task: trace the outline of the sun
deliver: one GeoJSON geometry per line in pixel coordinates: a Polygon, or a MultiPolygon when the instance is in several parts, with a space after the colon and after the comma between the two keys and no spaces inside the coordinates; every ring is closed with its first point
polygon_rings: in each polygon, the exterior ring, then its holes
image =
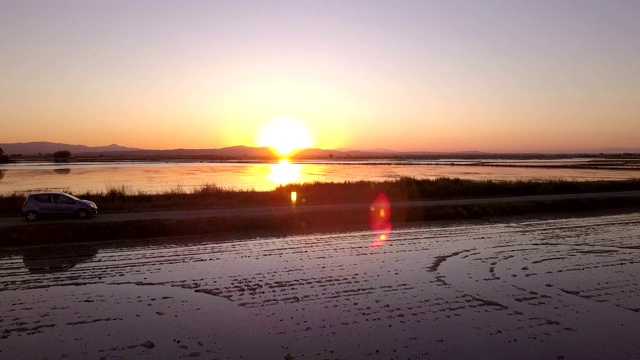
{"type": "Polygon", "coordinates": [[[258,134],[257,142],[259,146],[266,146],[274,148],[280,155],[285,156],[290,154],[295,150],[306,148],[312,146],[313,140],[309,129],[300,121],[294,118],[279,118],[268,121],[258,134]]]}

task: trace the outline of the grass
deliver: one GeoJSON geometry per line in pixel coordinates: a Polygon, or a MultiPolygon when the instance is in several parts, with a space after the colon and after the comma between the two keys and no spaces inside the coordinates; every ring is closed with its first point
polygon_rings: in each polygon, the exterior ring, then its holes
{"type": "MultiPolygon", "coordinates": [[[[536,195],[563,194],[640,190],[640,179],[608,181],[571,181],[555,180],[533,181],[487,181],[467,180],[455,178],[419,179],[403,177],[393,181],[378,182],[362,181],[338,183],[317,183],[291,184],[279,187],[272,191],[234,190],[222,188],[214,184],[207,184],[189,192],[180,187],[158,194],[150,194],[134,190],[124,185],[114,186],[110,184],[104,192],[71,193],[78,197],[96,202],[101,213],[120,212],[132,212],[162,210],[185,210],[219,208],[275,206],[290,204],[292,191],[297,192],[299,205],[359,203],[370,203],[378,193],[385,193],[392,203],[403,201],[536,195]]],[[[0,195],[0,216],[10,216],[19,215],[26,194],[0,195]]]]}

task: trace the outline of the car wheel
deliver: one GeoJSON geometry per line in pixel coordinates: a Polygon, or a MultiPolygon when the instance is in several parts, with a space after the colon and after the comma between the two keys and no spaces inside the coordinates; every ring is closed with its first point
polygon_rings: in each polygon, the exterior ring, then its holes
{"type": "Polygon", "coordinates": [[[38,219],[38,215],[37,212],[33,211],[28,211],[24,216],[27,221],[35,221],[38,219]]]}
{"type": "Polygon", "coordinates": [[[85,219],[89,217],[89,215],[90,215],[88,211],[84,209],[79,209],[77,213],[77,217],[81,219],[85,219]]]}

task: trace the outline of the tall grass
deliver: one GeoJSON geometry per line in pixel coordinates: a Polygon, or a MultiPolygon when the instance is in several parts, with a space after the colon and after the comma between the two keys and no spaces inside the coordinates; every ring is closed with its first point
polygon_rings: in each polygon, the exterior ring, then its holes
{"type": "Polygon", "coordinates": [[[313,202],[360,201],[370,200],[372,195],[382,192],[395,201],[427,200],[462,198],[510,196],[541,195],[640,190],[640,179],[616,181],[594,181],[590,182],[557,180],[525,181],[464,180],[457,178],[419,179],[407,177],[402,177],[396,180],[377,182],[362,181],[339,183],[324,183],[292,184],[279,187],[274,191],[284,193],[297,190],[299,196],[305,196],[313,202]]]}

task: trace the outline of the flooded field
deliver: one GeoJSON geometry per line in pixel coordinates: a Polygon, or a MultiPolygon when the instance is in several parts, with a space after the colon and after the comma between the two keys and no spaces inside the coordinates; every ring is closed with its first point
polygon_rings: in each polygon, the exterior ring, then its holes
{"type": "Polygon", "coordinates": [[[268,359],[437,358],[545,358],[549,359],[640,358],[640,214],[573,219],[515,221],[495,224],[416,228],[394,231],[382,243],[378,233],[364,232],[220,242],[213,236],[188,243],[167,242],[153,245],[126,242],[4,249],[0,261],[0,358],[194,358],[217,359],[264,358],[268,359]]]}
{"type": "Polygon", "coordinates": [[[640,164],[620,164],[614,161],[593,163],[593,168],[588,160],[544,161],[493,161],[489,162],[449,160],[441,161],[405,162],[401,161],[379,162],[292,163],[284,162],[272,164],[262,163],[79,163],[62,164],[42,163],[21,163],[0,165],[0,195],[18,192],[28,192],[44,190],[70,191],[75,193],[104,192],[109,188],[124,188],[132,192],[158,193],[175,190],[190,191],[203,185],[212,184],[231,189],[269,191],[281,184],[294,183],[393,180],[403,176],[424,179],[445,177],[480,180],[559,180],[616,180],[640,178],[640,164]]]}

